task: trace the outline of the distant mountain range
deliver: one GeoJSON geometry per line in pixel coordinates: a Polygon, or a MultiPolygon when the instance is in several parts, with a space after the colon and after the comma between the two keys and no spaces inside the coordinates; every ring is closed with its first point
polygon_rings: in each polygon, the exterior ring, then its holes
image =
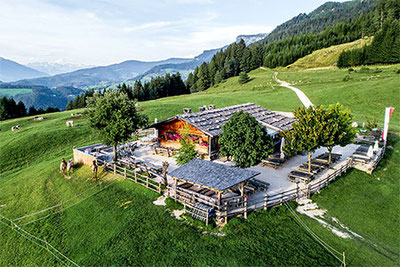
{"type": "MultiPolygon", "coordinates": [[[[183,79],[186,79],[190,72],[193,72],[196,67],[200,65],[204,62],[210,62],[213,56],[218,52],[227,48],[229,45],[224,45],[226,46],[220,48],[208,50],[203,51],[203,53],[195,57],[190,61],[182,63],[174,64],[165,64],[156,66],[142,74],[132,78],[128,81],[143,80],[149,80],[154,77],[159,76],[165,75],[167,73],[175,73],[180,72],[183,79]]],[[[261,40],[265,38],[269,34],[265,33],[259,33],[261,34],[245,35],[239,35],[236,39],[236,43],[243,39],[246,45],[246,46],[261,40]]]]}
{"type": "Polygon", "coordinates": [[[49,77],[50,76],[64,73],[71,72],[81,69],[87,68],[94,67],[94,66],[85,65],[81,64],[57,63],[47,62],[32,62],[25,65],[27,66],[34,69],[44,73],[47,73],[49,77]]]}
{"type": "Polygon", "coordinates": [[[13,61],[0,57],[0,80],[4,82],[8,82],[15,81],[22,79],[27,79],[40,77],[47,76],[47,74],[34,69],[28,67],[13,61]]]}

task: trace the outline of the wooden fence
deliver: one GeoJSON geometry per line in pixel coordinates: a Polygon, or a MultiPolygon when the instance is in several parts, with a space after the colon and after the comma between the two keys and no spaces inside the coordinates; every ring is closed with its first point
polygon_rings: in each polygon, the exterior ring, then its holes
{"type": "Polygon", "coordinates": [[[139,171],[129,169],[125,166],[121,166],[117,164],[113,163],[114,164],[108,164],[103,161],[98,159],[99,164],[105,166],[105,170],[120,175],[126,179],[130,180],[160,194],[162,190],[161,186],[162,186],[160,182],[149,176],[138,172],[139,171]]]}
{"type": "Polygon", "coordinates": [[[313,194],[320,191],[323,188],[327,186],[334,180],[345,172],[352,167],[352,160],[350,159],[343,164],[333,172],[327,174],[321,178],[308,184],[302,189],[298,183],[296,188],[270,195],[265,194],[263,199],[255,202],[244,199],[235,203],[227,203],[219,207],[219,212],[216,213],[217,216],[222,217],[227,221],[227,218],[239,215],[243,215],[246,219],[248,212],[262,209],[266,210],[269,208],[278,206],[290,201],[298,199],[302,197],[309,197],[313,194]]]}

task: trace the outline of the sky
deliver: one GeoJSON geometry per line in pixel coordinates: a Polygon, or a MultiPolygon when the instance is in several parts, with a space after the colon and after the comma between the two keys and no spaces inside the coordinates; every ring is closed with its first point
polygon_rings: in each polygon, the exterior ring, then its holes
{"type": "Polygon", "coordinates": [[[301,13],[307,13],[328,1],[322,0],[173,0],[149,0],[145,1],[123,0],[0,0],[0,56],[24,64],[35,62],[50,62],[95,65],[106,65],[134,59],[147,61],[164,59],[172,57],[193,57],[208,49],[218,48],[235,41],[236,35],[245,34],[266,33],[272,31],[274,27],[301,13]]]}

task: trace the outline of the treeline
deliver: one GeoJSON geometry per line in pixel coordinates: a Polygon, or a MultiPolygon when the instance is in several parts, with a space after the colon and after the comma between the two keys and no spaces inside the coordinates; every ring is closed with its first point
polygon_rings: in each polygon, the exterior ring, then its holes
{"type": "Polygon", "coordinates": [[[94,95],[95,91],[94,89],[89,89],[91,90],[87,90],[82,94],[78,95],[72,100],[68,100],[68,102],[66,108],[68,110],[82,108],[86,107],[86,100],[88,97],[92,97],[94,95]]]}
{"type": "Polygon", "coordinates": [[[263,48],[261,44],[253,45],[246,47],[245,43],[242,39],[240,42],[232,44],[226,49],[215,54],[209,63],[204,63],[195,69],[194,73],[190,73],[186,82],[186,87],[192,92],[196,92],[205,90],[211,86],[220,82],[225,79],[238,75],[242,72],[248,72],[261,66],[263,61],[263,48]]]}
{"type": "MultiPolygon", "coordinates": [[[[135,82],[133,87],[128,84],[124,83],[122,85],[118,85],[116,89],[126,94],[130,99],[140,101],[152,100],[164,97],[186,94],[190,93],[182,79],[179,72],[175,74],[167,74],[164,76],[159,76],[154,78],[147,82],[135,81],[135,82]]],[[[92,97],[95,92],[100,94],[104,94],[108,90],[114,90],[112,89],[95,90],[91,89],[84,92],[83,94],[76,96],[74,100],[69,100],[66,109],[68,110],[82,108],[86,108],[86,101],[88,97],[92,97]]]]}
{"type": "Polygon", "coordinates": [[[147,82],[135,81],[134,86],[132,87],[123,83],[122,86],[118,86],[117,90],[118,89],[127,94],[130,99],[135,99],[139,101],[153,100],[164,97],[173,96],[190,93],[182,79],[179,72],[175,74],[167,74],[164,76],[159,76],[154,78],[147,82]]]}
{"type": "Polygon", "coordinates": [[[32,106],[32,108],[31,106],[27,112],[27,110],[24,103],[20,100],[17,104],[13,98],[8,98],[5,96],[1,98],[0,99],[0,120],[4,120],[23,117],[28,115],[30,116],[43,114],[48,113],[57,112],[61,111],[59,109],[54,107],[50,107],[50,106],[45,109],[41,108],[37,109],[32,106]]]}
{"type": "Polygon", "coordinates": [[[354,66],[376,64],[380,63],[385,64],[396,63],[400,62],[400,23],[397,19],[392,21],[387,21],[383,24],[383,28],[375,36],[371,44],[371,45],[360,48],[342,52],[338,60],[338,67],[342,68],[354,66]]]}
{"type": "MultiPolygon", "coordinates": [[[[391,18],[398,16],[399,10],[399,0],[379,0],[375,6],[374,11],[367,13],[361,13],[356,19],[338,23],[332,26],[328,27],[322,32],[293,35],[278,41],[265,44],[259,42],[246,47],[243,41],[230,45],[227,49],[216,54],[209,63],[204,63],[200,66],[196,68],[192,75],[191,73],[186,82],[186,87],[192,92],[202,91],[230,77],[239,75],[240,72],[247,72],[263,65],[266,67],[273,68],[281,66],[284,67],[293,63],[297,60],[317,50],[331,46],[349,42],[377,33],[383,23],[391,18]]],[[[370,11],[370,7],[366,6],[362,11],[366,12],[370,11]]]]}

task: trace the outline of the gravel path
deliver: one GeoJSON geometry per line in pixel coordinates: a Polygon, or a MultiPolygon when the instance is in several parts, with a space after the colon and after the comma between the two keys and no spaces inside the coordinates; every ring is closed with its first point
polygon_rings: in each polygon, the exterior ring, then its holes
{"type": "MultiPolygon", "coordinates": [[[[307,109],[309,106],[313,106],[313,105],[309,98],[305,95],[303,91],[299,90],[299,89],[292,86],[288,83],[284,81],[279,80],[277,77],[278,72],[275,72],[273,76],[273,79],[281,85],[279,86],[285,87],[295,92],[299,99],[307,109]]],[[[264,69],[263,66],[262,69],[264,69]]]]}

